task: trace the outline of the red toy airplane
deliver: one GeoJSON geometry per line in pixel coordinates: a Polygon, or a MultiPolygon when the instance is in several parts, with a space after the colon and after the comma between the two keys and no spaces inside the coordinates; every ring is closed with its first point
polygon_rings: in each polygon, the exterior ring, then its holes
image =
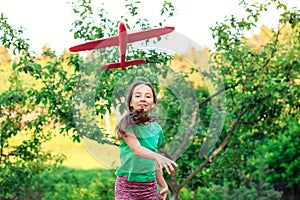
{"type": "Polygon", "coordinates": [[[100,69],[102,70],[116,68],[120,68],[124,71],[126,67],[133,65],[144,64],[147,62],[145,60],[141,59],[129,60],[127,61],[125,60],[126,56],[126,51],[127,43],[131,43],[134,42],[148,39],[161,36],[162,35],[167,34],[173,31],[175,27],[166,27],[160,28],[141,31],[128,34],[125,26],[124,23],[120,22],[119,27],[119,35],[104,39],[101,39],[88,42],[78,45],[74,46],[69,49],[71,52],[75,52],[89,50],[99,49],[107,47],[115,46],[119,46],[120,56],[120,62],[115,63],[111,63],[101,67],[100,69]]]}

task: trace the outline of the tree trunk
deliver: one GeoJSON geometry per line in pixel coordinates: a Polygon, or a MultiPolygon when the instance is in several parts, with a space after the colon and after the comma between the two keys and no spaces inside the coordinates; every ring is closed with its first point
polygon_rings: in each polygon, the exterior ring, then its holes
{"type": "Polygon", "coordinates": [[[197,194],[199,187],[197,185],[194,189],[193,200],[197,200],[197,194]]]}
{"type": "Polygon", "coordinates": [[[30,200],[30,191],[29,186],[25,185],[24,188],[24,200],[30,200]]]}
{"type": "Polygon", "coordinates": [[[170,182],[168,182],[168,186],[169,186],[171,192],[170,199],[171,200],[178,200],[179,193],[179,189],[177,184],[176,175],[177,174],[173,174],[172,173],[170,182]]]}
{"type": "Polygon", "coordinates": [[[196,176],[196,174],[209,164],[212,162],[213,158],[219,154],[227,145],[229,141],[235,130],[235,129],[239,122],[241,118],[251,107],[250,105],[249,107],[244,110],[243,112],[241,109],[236,120],[232,123],[229,133],[217,149],[205,160],[193,171],[188,175],[188,176],[178,187],[179,190],[183,188],[192,178],[196,176]]]}
{"type": "Polygon", "coordinates": [[[178,200],[178,197],[179,191],[178,191],[171,193],[170,200],[178,200]]]}

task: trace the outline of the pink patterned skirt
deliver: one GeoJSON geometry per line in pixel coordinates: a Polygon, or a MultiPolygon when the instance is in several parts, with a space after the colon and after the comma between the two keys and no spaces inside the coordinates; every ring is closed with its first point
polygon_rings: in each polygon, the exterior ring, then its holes
{"type": "Polygon", "coordinates": [[[155,179],[147,182],[142,182],[128,181],[127,177],[123,176],[118,176],[116,180],[115,187],[115,200],[158,200],[159,198],[157,187],[157,183],[155,179]]]}

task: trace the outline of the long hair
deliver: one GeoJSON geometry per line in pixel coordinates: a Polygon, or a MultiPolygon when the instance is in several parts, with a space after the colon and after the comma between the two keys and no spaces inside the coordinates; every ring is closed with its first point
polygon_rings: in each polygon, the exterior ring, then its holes
{"type": "Polygon", "coordinates": [[[142,81],[136,81],[131,86],[126,98],[126,107],[128,111],[128,113],[124,116],[121,119],[117,125],[115,129],[117,134],[118,139],[122,139],[126,129],[130,127],[135,124],[143,123],[153,121],[155,121],[155,117],[150,115],[149,114],[144,112],[143,109],[138,110],[134,110],[132,106],[130,106],[130,103],[132,99],[133,93],[136,87],[140,85],[146,85],[150,87],[152,91],[153,95],[153,100],[156,105],[157,99],[156,94],[153,87],[151,83],[142,81]]]}

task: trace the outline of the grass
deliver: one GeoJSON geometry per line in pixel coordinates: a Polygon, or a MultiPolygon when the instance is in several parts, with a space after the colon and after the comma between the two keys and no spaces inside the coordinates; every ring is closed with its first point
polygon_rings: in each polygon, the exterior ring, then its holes
{"type": "Polygon", "coordinates": [[[107,144],[100,144],[93,140],[86,138],[84,138],[82,142],[85,148],[89,154],[93,156],[93,158],[97,160],[103,166],[106,168],[114,168],[114,169],[118,166],[119,166],[120,161],[119,158],[119,150],[117,146],[115,146],[107,144]]]}
{"type": "Polygon", "coordinates": [[[45,150],[50,151],[54,153],[61,153],[66,155],[66,159],[63,164],[63,166],[76,169],[95,169],[99,168],[104,169],[112,169],[116,168],[119,162],[119,152],[118,147],[106,144],[99,144],[95,141],[85,138],[79,143],[71,141],[73,139],[61,135],[57,135],[52,141],[48,142],[45,146],[45,150]]]}
{"type": "Polygon", "coordinates": [[[108,167],[102,164],[93,157],[87,150],[83,143],[84,142],[77,143],[79,142],[73,142],[71,138],[63,135],[57,134],[51,141],[47,142],[44,146],[45,151],[49,151],[56,154],[58,153],[63,154],[66,156],[66,160],[63,162],[63,166],[76,169],[91,169],[102,168],[106,168],[108,167]]]}
{"type": "MultiPolygon", "coordinates": [[[[119,160],[119,152],[118,147],[106,144],[98,144],[97,142],[87,138],[83,138],[80,142],[74,142],[71,137],[59,133],[59,129],[55,129],[50,127],[44,130],[49,131],[53,137],[50,141],[47,142],[42,145],[44,151],[53,153],[54,154],[64,154],[66,157],[62,165],[69,168],[86,170],[91,169],[114,169],[118,166],[119,160]]],[[[16,146],[20,144],[24,140],[30,137],[31,133],[28,131],[23,131],[23,132],[15,136],[10,139],[10,146],[16,146]]]]}

